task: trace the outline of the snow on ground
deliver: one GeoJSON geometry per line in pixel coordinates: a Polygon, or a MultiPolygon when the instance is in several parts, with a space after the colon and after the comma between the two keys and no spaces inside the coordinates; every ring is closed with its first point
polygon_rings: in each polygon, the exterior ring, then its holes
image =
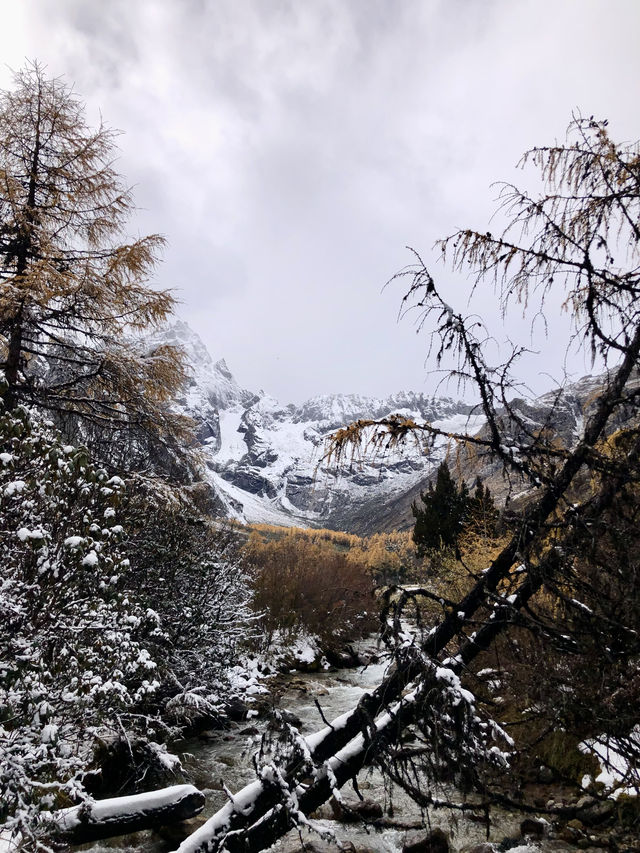
{"type": "Polygon", "coordinates": [[[476,414],[457,414],[449,418],[440,419],[432,422],[432,425],[438,429],[447,432],[473,436],[481,429],[485,422],[485,416],[476,414]]]}
{"type": "Polygon", "coordinates": [[[305,632],[301,632],[293,638],[293,641],[289,640],[287,644],[289,656],[291,656],[302,664],[310,665],[319,658],[320,652],[320,643],[318,638],[305,632]]]}
{"type": "Polygon", "coordinates": [[[17,853],[21,843],[21,838],[19,835],[15,835],[0,825],[0,853],[17,853]]]}
{"type": "MultiPolygon", "coordinates": [[[[600,764],[601,770],[595,781],[604,785],[606,790],[612,792],[612,796],[617,799],[620,795],[625,794],[637,796],[640,790],[640,768],[630,766],[623,756],[618,751],[615,739],[611,738],[603,738],[602,740],[594,739],[581,743],[580,748],[585,752],[589,752],[595,755],[600,764]]],[[[636,748],[640,750],[640,726],[637,726],[630,736],[636,748]]],[[[591,782],[591,777],[584,777],[583,782],[583,787],[587,787],[591,782]]]]}
{"type": "Polygon", "coordinates": [[[304,423],[294,423],[286,421],[263,427],[259,433],[264,445],[276,453],[278,458],[270,464],[270,470],[274,477],[282,476],[294,466],[297,472],[312,475],[322,455],[322,447],[318,448],[304,436],[308,433],[309,425],[304,423]]]}

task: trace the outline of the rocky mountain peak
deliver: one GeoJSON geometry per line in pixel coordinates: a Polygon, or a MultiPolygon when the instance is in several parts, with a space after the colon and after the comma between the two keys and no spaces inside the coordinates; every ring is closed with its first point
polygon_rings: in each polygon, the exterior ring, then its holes
{"type": "Polygon", "coordinates": [[[223,357],[216,362],[214,366],[214,370],[222,376],[228,381],[236,383],[231,372],[228,367],[226,362],[223,357]]]}
{"type": "MultiPolygon", "coordinates": [[[[420,447],[408,441],[401,455],[380,454],[352,465],[348,471],[337,471],[324,463],[325,440],[330,433],[358,419],[380,419],[396,412],[418,421],[428,421],[445,432],[476,434],[485,421],[472,405],[444,397],[434,398],[415,391],[399,392],[386,398],[372,398],[354,394],[326,394],[313,397],[300,405],[282,404],[264,392],[256,393],[240,388],[223,357],[214,363],[200,337],[183,322],[179,321],[155,335],[155,343],[174,343],[183,348],[190,366],[190,379],[175,407],[196,420],[207,466],[206,479],[222,512],[241,521],[304,526],[319,526],[363,533],[411,525],[411,499],[418,497],[447,451],[447,439],[438,439],[426,458],[420,447]]],[[[586,377],[565,389],[559,399],[554,391],[535,401],[514,401],[522,417],[533,426],[545,423],[551,412],[557,430],[569,444],[580,432],[585,401],[593,397],[599,383],[597,378],[586,377]]],[[[478,472],[491,482],[492,491],[500,493],[492,469],[468,472],[471,483],[478,472]]]]}

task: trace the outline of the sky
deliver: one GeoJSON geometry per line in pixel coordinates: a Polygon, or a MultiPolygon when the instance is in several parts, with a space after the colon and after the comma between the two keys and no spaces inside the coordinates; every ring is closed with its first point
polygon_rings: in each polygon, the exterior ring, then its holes
{"type": "MultiPolygon", "coordinates": [[[[153,283],[176,291],[179,315],[199,333],[215,361],[223,357],[243,388],[266,391],[284,403],[337,392],[382,396],[405,389],[433,393],[440,379],[427,359],[428,338],[416,330],[413,316],[398,318],[403,284],[385,282],[412,260],[407,245],[421,252],[455,310],[468,311],[469,281],[440,265],[432,244],[458,228],[489,229],[497,191],[492,182],[523,180],[516,166],[525,149],[562,140],[573,110],[608,120],[615,140],[640,139],[640,2],[634,0],[121,0],[1,0],[3,27],[0,88],[11,87],[11,70],[37,58],[52,76],[64,76],[86,100],[88,118],[122,130],[118,168],[134,188],[138,210],[130,225],[131,235],[161,232],[169,241],[153,283]]],[[[502,322],[491,285],[486,285],[470,307],[482,313],[496,338],[534,347],[541,355],[523,366],[523,377],[536,393],[562,378],[567,322],[552,305],[548,338],[515,313],[502,322]]],[[[577,356],[568,365],[576,378],[590,370],[589,361],[577,356]]]]}

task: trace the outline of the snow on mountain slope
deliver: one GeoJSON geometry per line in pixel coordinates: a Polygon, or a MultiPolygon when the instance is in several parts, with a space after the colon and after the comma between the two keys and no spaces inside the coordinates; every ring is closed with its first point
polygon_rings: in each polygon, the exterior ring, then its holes
{"type": "Polygon", "coordinates": [[[219,410],[220,444],[216,452],[216,456],[222,461],[223,460],[228,463],[239,462],[247,452],[247,446],[242,433],[239,430],[244,410],[239,407],[235,407],[229,410],[219,410]]]}
{"type": "Polygon", "coordinates": [[[288,512],[260,496],[254,495],[239,488],[230,483],[214,471],[209,471],[208,476],[209,481],[214,488],[220,501],[225,508],[227,517],[244,522],[262,523],[280,526],[309,526],[308,520],[297,517],[293,511],[288,512]]]}
{"type": "Polygon", "coordinates": [[[185,323],[179,321],[150,337],[150,344],[169,343],[183,348],[190,368],[190,379],[175,408],[195,418],[206,464],[205,477],[228,515],[244,521],[307,526],[330,526],[350,530],[354,516],[373,515],[376,505],[393,501],[423,481],[442,454],[437,453],[427,461],[419,447],[409,444],[402,453],[365,460],[340,471],[323,461],[326,437],[338,428],[360,418],[380,418],[396,412],[420,420],[436,421],[444,429],[477,429],[482,421],[470,415],[471,407],[448,399],[433,399],[411,392],[402,392],[385,399],[369,398],[358,395],[327,395],[314,397],[299,406],[282,404],[262,392],[254,393],[240,388],[223,360],[214,363],[202,341],[185,323]]]}
{"type": "MultiPolygon", "coordinates": [[[[446,432],[476,434],[485,422],[470,405],[447,398],[430,398],[416,392],[401,392],[384,399],[338,394],[312,397],[301,405],[283,405],[263,392],[254,393],[240,388],[223,360],[214,363],[202,341],[185,323],[179,322],[153,336],[152,343],[170,343],[182,346],[190,366],[190,381],[175,406],[196,419],[206,466],[205,477],[228,516],[244,521],[288,525],[332,527],[359,533],[411,524],[411,500],[418,496],[446,452],[446,439],[439,440],[427,458],[419,446],[408,441],[401,453],[368,456],[338,470],[324,459],[326,437],[342,426],[362,418],[380,419],[395,412],[419,421],[427,421],[446,432]]],[[[578,436],[583,420],[585,402],[598,392],[599,380],[588,376],[561,392],[550,393],[536,401],[514,401],[524,424],[543,425],[552,417],[553,427],[568,444],[578,436]]],[[[491,479],[492,489],[501,487],[493,469],[468,471],[471,483],[476,473],[491,479]]]]}
{"type": "Polygon", "coordinates": [[[218,446],[221,439],[219,420],[219,411],[245,407],[256,396],[238,386],[223,358],[214,364],[206,347],[198,336],[185,322],[178,320],[171,325],[160,329],[145,338],[150,346],[165,344],[179,347],[184,351],[189,369],[189,380],[182,393],[175,401],[175,407],[178,411],[190,415],[198,424],[198,436],[200,440],[218,446]]]}

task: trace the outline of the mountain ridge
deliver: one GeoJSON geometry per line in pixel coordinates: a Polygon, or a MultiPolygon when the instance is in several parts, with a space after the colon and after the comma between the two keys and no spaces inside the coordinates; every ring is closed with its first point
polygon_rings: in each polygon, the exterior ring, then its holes
{"type": "MultiPolygon", "coordinates": [[[[473,404],[406,390],[382,399],[355,394],[326,394],[314,396],[300,404],[281,404],[270,395],[241,388],[223,357],[215,362],[198,336],[183,320],[153,334],[153,343],[170,343],[182,347],[189,365],[190,377],[174,407],[195,420],[204,462],[203,478],[220,513],[240,521],[311,527],[320,526],[362,534],[412,525],[411,504],[427,486],[431,476],[448,451],[446,439],[438,440],[427,456],[417,444],[407,443],[402,453],[365,456],[338,470],[324,460],[325,440],[332,432],[358,419],[379,419],[394,413],[433,424],[446,432],[476,434],[485,423],[473,404]]],[[[599,379],[587,376],[562,391],[558,428],[566,441],[574,441],[581,427],[585,402],[597,387],[599,379]]],[[[558,392],[551,391],[534,401],[516,401],[523,416],[534,425],[544,423],[558,392]]],[[[501,485],[496,466],[486,465],[475,471],[464,464],[459,473],[472,482],[477,472],[488,480],[499,497],[501,485]]]]}

